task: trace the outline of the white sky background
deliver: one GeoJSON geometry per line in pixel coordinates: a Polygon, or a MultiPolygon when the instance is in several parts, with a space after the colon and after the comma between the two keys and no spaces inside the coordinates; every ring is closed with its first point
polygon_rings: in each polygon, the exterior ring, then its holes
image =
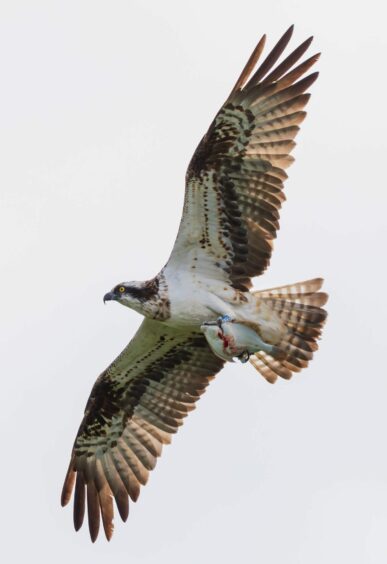
{"type": "Polygon", "coordinates": [[[381,2],[239,1],[22,2],[15,0],[1,3],[0,20],[0,144],[1,345],[1,528],[0,558],[7,562],[132,562],[138,564],[197,562],[288,564],[380,564],[387,560],[387,497],[385,323],[386,252],[385,119],[386,97],[386,17],[381,2]],[[313,52],[323,50],[317,81],[289,174],[280,230],[270,270],[255,285],[261,288],[323,275],[330,295],[328,321],[319,352],[309,368],[289,381],[270,386],[249,366],[231,365],[217,378],[164,453],[125,525],[116,518],[116,531],[111,544],[102,535],[94,546],[90,542],[86,525],[77,535],[72,528],[72,509],[59,507],[59,496],[72,444],[91,387],[96,377],[124,347],[141,320],[137,314],[115,304],[103,307],[102,295],[121,280],[147,278],[156,274],[167,258],[177,230],[183,198],[185,170],[192,153],[231,88],[260,36],[266,31],[270,48],[292,22],[296,25],[292,48],[314,33],[313,52]]]}

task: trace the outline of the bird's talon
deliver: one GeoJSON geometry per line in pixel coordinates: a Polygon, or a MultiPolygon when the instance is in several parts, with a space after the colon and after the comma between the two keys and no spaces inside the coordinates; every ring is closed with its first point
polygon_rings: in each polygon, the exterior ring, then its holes
{"type": "Polygon", "coordinates": [[[244,351],[241,355],[238,356],[238,358],[242,364],[243,363],[249,362],[248,361],[250,357],[250,353],[248,351],[244,351]]]}

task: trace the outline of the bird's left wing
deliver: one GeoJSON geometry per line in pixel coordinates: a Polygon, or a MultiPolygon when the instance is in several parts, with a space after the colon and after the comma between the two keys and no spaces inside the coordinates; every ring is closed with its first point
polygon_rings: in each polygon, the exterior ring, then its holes
{"type": "Polygon", "coordinates": [[[202,333],[182,332],[146,318],[132,340],[119,356],[98,378],[91,392],[74,445],[62,493],[62,506],[69,502],[75,483],[74,504],[74,525],[77,530],[81,527],[87,505],[90,535],[94,543],[98,534],[101,515],[106,537],[110,540],[113,530],[113,496],[123,521],[127,519],[129,508],[129,497],[135,502],[139,494],[140,486],[146,483],[149,472],[155,465],[163,444],[170,442],[170,435],[175,432],[215,374],[222,368],[224,362],[212,354],[202,333]]]}
{"type": "Polygon", "coordinates": [[[259,42],[225,104],[221,108],[193,156],[187,171],[184,210],[177,238],[168,264],[170,268],[187,269],[196,274],[226,281],[236,289],[247,290],[251,285],[250,278],[262,273],[269,264],[273,240],[279,227],[279,210],[284,199],[283,184],[286,177],[285,169],[294,161],[290,154],[295,144],[294,139],[305,116],[304,108],[310,96],[305,92],[317,77],[317,72],[301,78],[318,59],[318,54],[295,66],[310,45],[312,38],[306,40],[277,65],[277,61],[288,44],[293,30],[292,26],[283,36],[253,74],[254,67],[264,49],[265,35],[259,42]]]}

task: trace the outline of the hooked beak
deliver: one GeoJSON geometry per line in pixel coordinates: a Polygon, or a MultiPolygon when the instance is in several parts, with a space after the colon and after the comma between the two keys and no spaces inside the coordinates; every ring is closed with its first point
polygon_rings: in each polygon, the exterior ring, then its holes
{"type": "Polygon", "coordinates": [[[111,301],[116,299],[116,297],[114,293],[113,292],[109,292],[107,293],[106,293],[103,299],[103,302],[106,303],[106,301],[111,301]]]}

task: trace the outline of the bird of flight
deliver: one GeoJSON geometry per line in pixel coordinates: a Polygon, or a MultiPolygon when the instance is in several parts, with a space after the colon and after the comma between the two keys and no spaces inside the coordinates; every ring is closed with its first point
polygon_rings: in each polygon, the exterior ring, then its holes
{"type": "Polygon", "coordinates": [[[269,264],[273,243],[279,224],[279,211],[284,200],[283,184],[287,176],[284,170],[294,161],[290,155],[310,96],[306,91],[316,79],[318,73],[305,74],[318,58],[318,54],[299,62],[311,43],[310,37],[276,65],[293,34],[291,26],[255,71],[265,44],[265,36],[259,41],[230,94],[196,149],[187,170],[184,207],[178,234],[168,262],[153,279],[143,282],[122,282],[105,295],[104,300],[113,300],[137,311],[145,318],[134,337],[123,351],[99,377],[92,389],[73,448],[62,494],[62,506],[69,502],[74,487],[74,526],[77,531],[83,523],[86,505],[90,535],[93,543],[97,537],[101,519],[108,541],[113,533],[113,498],[123,521],[128,518],[129,500],[137,501],[141,485],[146,483],[164,444],[168,443],[209,383],[229,359],[238,358],[244,362],[248,361],[272,384],[279,376],[286,379],[307,366],[313,355],[326,317],[325,304],[328,295],[320,291],[322,279],[315,279],[261,291],[252,290],[251,278],[262,274],[269,264]]]}

